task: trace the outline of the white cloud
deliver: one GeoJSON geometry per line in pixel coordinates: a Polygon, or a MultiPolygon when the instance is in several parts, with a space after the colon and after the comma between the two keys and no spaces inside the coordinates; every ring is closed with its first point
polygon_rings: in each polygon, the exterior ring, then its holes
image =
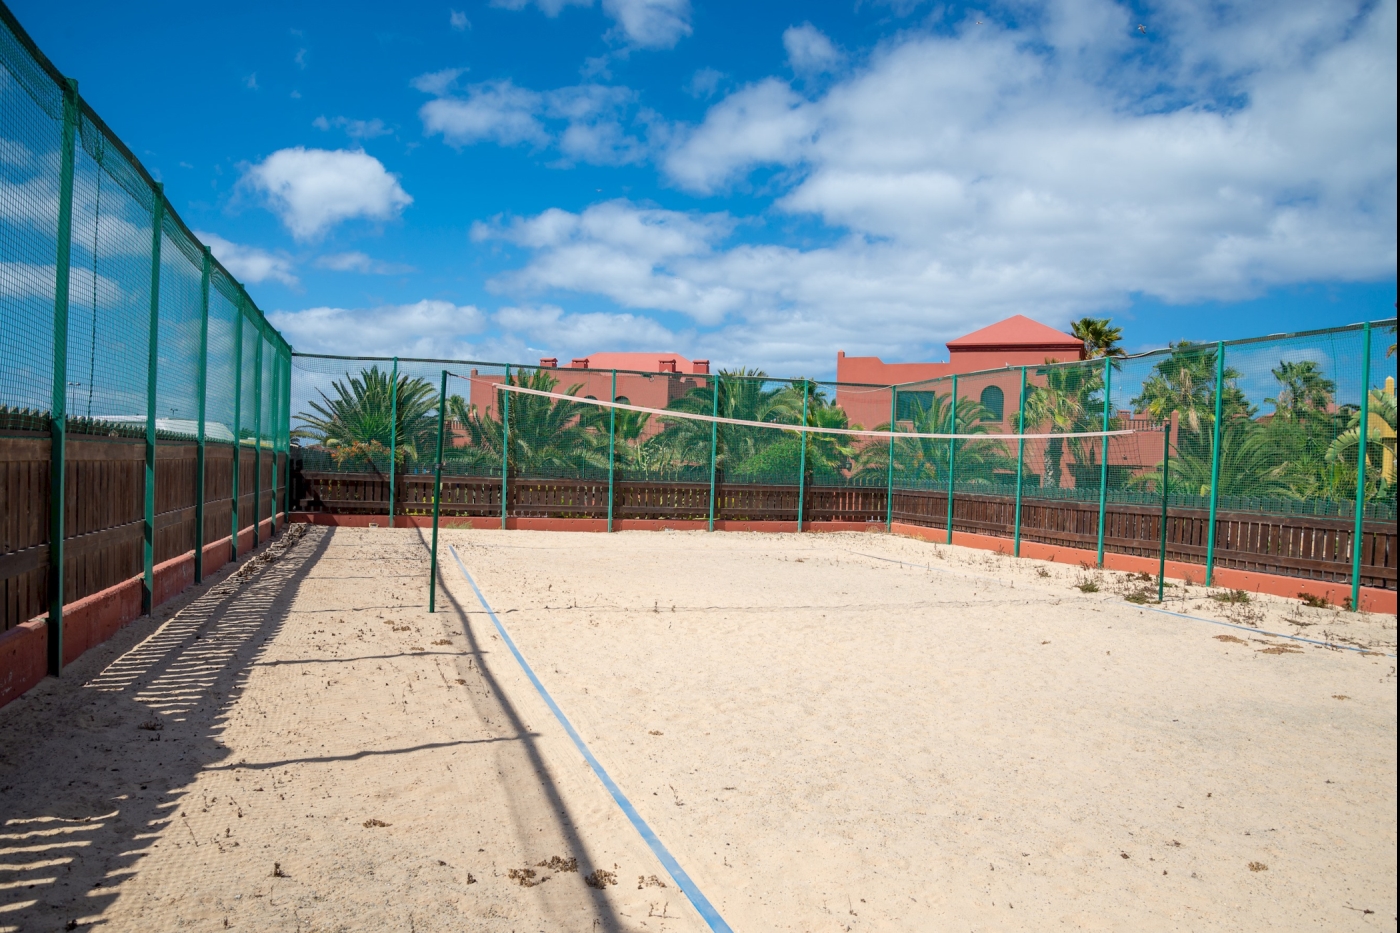
{"type": "Polygon", "coordinates": [[[350,355],[407,356],[431,358],[470,359],[474,348],[465,338],[480,331],[487,318],[475,305],[460,306],[444,300],[421,300],[416,303],[353,309],[334,307],[316,307],[300,311],[275,311],[268,314],[269,320],[299,351],[350,355]]]}
{"type": "MultiPolygon", "coordinates": [[[[542,93],[519,87],[507,79],[468,86],[464,96],[439,96],[419,109],[426,134],[441,134],[450,145],[461,146],[487,141],[505,146],[528,144],[539,149],[555,143],[566,160],[603,164],[622,164],[639,160],[645,155],[645,144],[623,127],[622,120],[637,98],[628,88],[588,83],[542,93]]],[[[414,86],[433,94],[447,95],[456,76],[446,77],[447,73],[433,73],[415,80],[414,86]]]]}
{"type": "Polygon", "coordinates": [[[651,318],[625,313],[566,313],[556,305],[504,307],[493,316],[501,330],[524,337],[534,345],[559,355],[590,352],[594,349],[609,349],[643,347],[653,348],[674,346],[677,338],[675,334],[651,318]]]}
{"type": "Polygon", "coordinates": [[[342,128],[347,135],[353,139],[368,139],[389,134],[393,132],[378,118],[367,120],[352,119],[340,116],[328,120],[323,114],[312,121],[313,126],[324,131],[329,130],[333,127],[342,128]]]}
{"type": "Polygon", "coordinates": [[[483,141],[492,141],[506,146],[524,143],[544,146],[550,138],[535,115],[541,106],[541,96],[536,92],[517,87],[509,79],[472,85],[466,98],[441,97],[425,104],[419,111],[428,135],[441,134],[448,143],[455,145],[468,145],[483,141]]]}
{"type": "Polygon", "coordinates": [[[470,69],[463,67],[449,68],[423,74],[411,80],[409,85],[422,92],[436,96],[442,96],[448,94],[455,84],[458,78],[470,69]]]}
{"type": "Polygon", "coordinates": [[[456,31],[464,31],[472,26],[464,12],[451,9],[449,19],[451,28],[456,31]]]}
{"type": "Polygon", "coordinates": [[[837,69],[844,59],[843,55],[822,32],[808,22],[798,26],[791,27],[783,33],[783,44],[788,56],[790,67],[799,77],[812,77],[837,69]]]}
{"type": "Polygon", "coordinates": [[[726,76],[725,73],[711,67],[704,67],[695,72],[685,86],[686,92],[693,97],[700,98],[707,98],[713,95],[719,88],[720,84],[726,76]]]}
{"type": "Polygon", "coordinates": [[[218,235],[205,231],[194,231],[197,238],[210,247],[211,252],[235,278],[245,283],[256,284],[270,279],[291,287],[299,285],[292,261],[287,256],[232,242],[218,235]]]}
{"type": "Polygon", "coordinates": [[[790,163],[797,159],[817,128],[817,109],[795,93],[787,83],[769,78],[734,93],[710,109],[703,124],[681,137],[682,142],[663,159],[664,170],[683,187],[702,193],[711,193],[757,163],[790,163]]]}
{"type": "Polygon", "coordinates": [[[315,263],[317,267],[335,271],[385,275],[396,275],[415,271],[413,267],[405,264],[389,263],[374,259],[363,252],[353,251],[326,255],[318,258],[315,263]]]}
{"type": "MultiPolygon", "coordinates": [[[[602,12],[616,23],[609,35],[619,39],[631,46],[656,49],[671,48],[681,38],[691,33],[690,18],[691,12],[689,0],[602,0],[602,12]]],[[[568,6],[592,7],[594,0],[533,0],[534,4],[548,17],[556,17],[568,6]]],[[[519,11],[531,5],[532,0],[491,0],[491,6],[519,11]]]]}
{"type": "Polygon", "coordinates": [[[269,206],[298,240],[312,239],[338,223],[358,217],[382,221],[394,218],[413,200],[401,187],[397,176],[388,172],[380,161],[360,150],[325,150],[297,147],[276,151],[261,163],[247,168],[243,182],[266,197],[269,206]]]}
{"type": "Polygon", "coordinates": [[[619,33],[631,44],[644,48],[660,49],[673,47],[679,39],[691,33],[689,0],[602,0],[603,12],[616,21],[615,31],[619,33]]]}

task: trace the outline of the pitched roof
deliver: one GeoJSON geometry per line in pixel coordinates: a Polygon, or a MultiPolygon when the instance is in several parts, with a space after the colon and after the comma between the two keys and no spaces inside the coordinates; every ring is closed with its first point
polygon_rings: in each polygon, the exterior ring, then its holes
{"type": "Polygon", "coordinates": [[[1079,339],[1018,314],[947,342],[949,349],[1007,348],[1020,347],[1079,349],[1084,345],[1079,339]]]}

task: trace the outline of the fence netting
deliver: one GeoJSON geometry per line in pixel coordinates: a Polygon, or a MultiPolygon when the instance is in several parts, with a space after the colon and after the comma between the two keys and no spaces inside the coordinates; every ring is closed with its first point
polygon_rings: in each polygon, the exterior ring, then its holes
{"type": "Polygon", "coordinates": [[[285,384],[291,349],[228,273],[191,233],[148,172],[26,35],[8,10],[0,6],[0,362],[0,426],[9,440],[3,493],[5,534],[0,542],[0,595],[4,604],[4,629],[49,610],[52,630],[61,631],[62,605],[140,575],[150,602],[154,566],[195,552],[196,574],[202,566],[202,546],[232,536],[235,505],[241,526],[271,517],[286,475],[273,470],[272,451],[287,448],[277,386],[285,384]],[[234,444],[239,438],[251,446],[238,504],[232,500],[234,444]],[[250,473],[265,447],[262,476],[250,473]],[[263,497],[242,502],[257,486],[263,497]]]}

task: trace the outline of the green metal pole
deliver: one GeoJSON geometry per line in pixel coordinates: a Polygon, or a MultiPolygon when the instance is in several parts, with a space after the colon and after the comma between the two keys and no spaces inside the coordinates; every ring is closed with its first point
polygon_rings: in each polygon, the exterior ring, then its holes
{"type": "Polygon", "coordinates": [[[156,442],[156,412],[158,385],[159,333],[159,293],[164,207],[163,185],[156,183],[153,197],[150,296],[148,327],[148,365],[146,393],[145,458],[143,524],[143,565],[142,614],[150,614],[154,604],[155,507],[157,447],[156,442]]]}
{"type": "MultiPolygon", "coordinates": [[[[956,439],[949,437],[949,471],[947,495],[947,543],[951,546],[953,539],[954,487],[956,439]]],[[[950,434],[957,434],[956,406],[958,374],[953,374],[951,378],[950,423],[950,434]]]]}
{"type": "Polygon", "coordinates": [[[1367,444],[1369,428],[1369,402],[1371,349],[1372,337],[1371,326],[1368,321],[1363,326],[1362,389],[1358,446],[1357,486],[1355,497],[1355,513],[1352,544],[1352,591],[1349,609],[1358,611],[1361,581],[1361,559],[1364,537],[1364,513],[1366,497],[1367,444]]]}
{"type": "Polygon", "coordinates": [[[398,427],[398,369],[399,361],[397,355],[393,360],[393,365],[391,377],[391,390],[390,463],[388,519],[389,528],[394,528],[394,516],[396,485],[397,461],[396,455],[398,427]]]}
{"type": "Polygon", "coordinates": [[[76,130],[78,119],[77,81],[68,78],[63,91],[63,118],[60,160],[60,183],[57,226],[55,297],[54,306],[50,424],[51,438],[50,503],[48,571],[47,667],[50,675],[59,676],[64,658],[63,629],[66,516],[66,426],[67,358],[73,187],[76,130]]]}
{"type": "MultiPolygon", "coordinates": [[[[279,472],[278,467],[278,416],[282,388],[280,372],[280,354],[278,354],[269,378],[270,384],[271,399],[269,407],[268,446],[271,468],[269,496],[270,510],[270,538],[276,536],[278,507],[277,496],[279,472]]],[[[273,352],[270,341],[269,352],[273,352]]]]}
{"type": "MultiPolygon", "coordinates": [[[[709,501],[708,531],[714,531],[716,516],[717,442],[717,435],[718,421],[711,421],[711,436],[710,490],[709,501]]],[[[712,386],[712,417],[718,418],[719,407],[720,383],[720,376],[716,375],[711,378],[712,386]]]]}
{"type": "Polygon", "coordinates": [[[195,584],[202,583],[204,576],[205,515],[207,432],[207,375],[208,353],[209,293],[211,269],[211,255],[209,247],[202,246],[200,344],[196,383],[198,422],[197,435],[195,510],[195,552],[194,556],[195,584]]]}
{"type": "Polygon", "coordinates": [[[1214,417],[1212,448],[1211,483],[1210,492],[1205,586],[1213,585],[1213,574],[1215,558],[1216,528],[1217,520],[1223,410],[1225,345],[1223,341],[1217,342],[1214,417]]]}
{"type": "MultiPolygon", "coordinates": [[[[502,449],[501,524],[502,531],[507,528],[508,502],[508,489],[509,429],[510,391],[501,391],[501,400],[503,443],[502,449]]],[[[505,368],[505,385],[510,386],[510,367],[508,363],[505,368]]]]}
{"type": "MultiPolygon", "coordinates": [[[[1109,437],[1105,433],[1102,445],[1098,524],[1097,533],[1097,566],[1102,568],[1104,564],[1107,483],[1109,454],[1109,437]]],[[[1104,389],[1104,398],[1102,430],[1106,432],[1110,430],[1111,408],[1111,380],[1112,370],[1111,357],[1105,356],[1104,389]]]]}
{"type": "Polygon", "coordinates": [[[431,545],[429,613],[435,612],[435,603],[438,557],[438,544],[444,446],[447,373],[444,369],[441,378],[441,383],[438,418],[438,433],[436,451],[433,508],[432,547],[431,545]]]}
{"type": "Polygon", "coordinates": [[[1159,604],[1164,601],[1164,581],[1166,557],[1168,516],[1169,472],[1171,421],[1169,417],[1163,422],[1164,440],[1162,471],[1162,497],[1159,534],[1159,554],[1158,599],[1159,604]]]}
{"type": "MultiPolygon", "coordinates": [[[[614,527],[615,443],[615,431],[616,409],[609,407],[609,462],[608,485],[607,531],[612,532],[614,527]]],[[[611,375],[610,401],[615,403],[617,398],[616,389],[616,371],[614,368],[611,375]]]]}
{"type": "MultiPolygon", "coordinates": [[[[800,457],[797,519],[797,530],[799,534],[803,529],[803,523],[805,499],[805,468],[808,438],[808,434],[805,430],[800,433],[801,442],[800,457]]],[[[810,391],[810,383],[804,381],[804,390],[802,416],[801,424],[804,428],[807,426],[808,402],[810,391]]]]}
{"type": "Polygon", "coordinates": [[[233,458],[231,492],[231,511],[232,533],[231,559],[236,562],[239,556],[240,506],[241,483],[240,481],[242,453],[241,431],[243,367],[242,363],[243,347],[243,330],[244,322],[242,305],[240,301],[236,307],[234,333],[234,364],[235,384],[232,433],[233,437],[233,458]]]}
{"type": "Polygon", "coordinates": [[[254,357],[254,365],[255,379],[253,389],[254,394],[253,401],[254,464],[253,543],[254,550],[259,546],[260,539],[261,495],[262,424],[263,347],[264,342],[260,327],[258,329],[258,337],[254,357]]]}
{"type": "Polygon", "coordinates": [[[1025,409],[1027,368],[1023,365],[1020,369],[1020,383],[1018,407],[1018,434],[1023,436],[1018,437],[1018,457],[1016,479],[1016,493],[1013,537],[1014,541],[1013,555],[1019,558],[1021,542],[1021,524],[1023,493],[1025,430],[1025,409]]]}
{"type": "Polygon", "coordinates": [[[285,391],[281,413],[282,424],[281,436],[284,459],[284,468],[282,488],[282,502],[284,515],[289,514],[290,494],[290,400],[291,360],[290,349],[284,347],[282,370],[285,391]]]}
{"type": "Polygon", "coordinates": [[[889,426],[891,433],[888,446],[887,483],[887,532],[892,532],[893,508],[893,485],[895,450],[895,440],[893,436],[896,428],[898,386],[891,386],[891,404],[889,426]]]}

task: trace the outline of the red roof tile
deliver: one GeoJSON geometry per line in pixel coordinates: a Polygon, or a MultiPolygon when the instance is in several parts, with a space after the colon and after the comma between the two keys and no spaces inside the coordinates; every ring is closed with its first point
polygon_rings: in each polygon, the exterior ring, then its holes
{"type": "Polygon", "coordinates": [[[1019,314],[947,342],[949,349],[970,349],[992,347],[1004,348],[1021,347],[1080,349],[1083,345],[1079,339],[1019,314]]]}

